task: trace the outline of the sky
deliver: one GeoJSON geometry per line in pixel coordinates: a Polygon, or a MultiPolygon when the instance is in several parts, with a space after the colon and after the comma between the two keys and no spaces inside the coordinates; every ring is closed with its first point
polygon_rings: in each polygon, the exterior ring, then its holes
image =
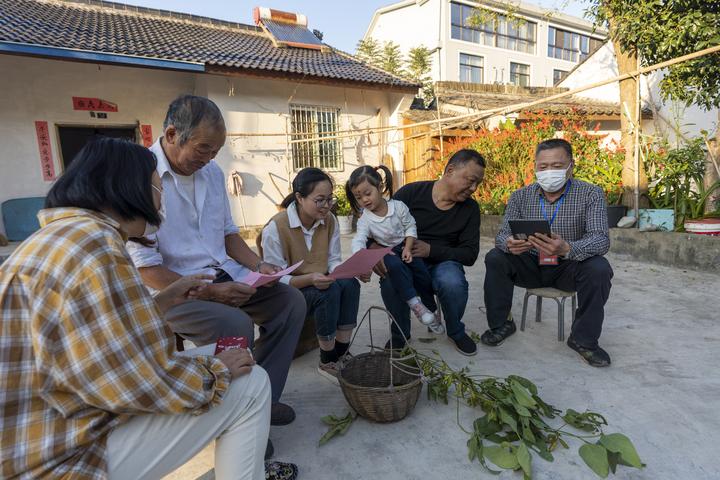
{"type": "MultiPolygon", "coordinates": [[[[252,12],[255,5],[304,14],[308,17],[309,29],[317,29],[324,33],[323,41],[332,46],[351,53],[355,51],[356,44],[363,36],[376,9],[396,2],[389,0],[255,0],[251,2],[243,0],[113,0],[116,2],[186,13],[253,25],[252,12]]],[[[582,17],[586,6],[585,1],[561,0],[524,0],[548,9],[561,11],[566,14],[582,17]]]]}

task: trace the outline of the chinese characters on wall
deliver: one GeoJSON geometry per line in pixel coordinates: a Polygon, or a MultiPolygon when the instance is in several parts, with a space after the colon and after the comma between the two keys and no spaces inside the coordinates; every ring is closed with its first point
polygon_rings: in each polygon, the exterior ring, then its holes
{"type": "Polygon", "coordinates": [[[35,125],[40,156],[42,174],[44,181],[51,181],[55,179],[55,172],[49,133],[48,124],[46,121],[35,121],[35,125]]]}

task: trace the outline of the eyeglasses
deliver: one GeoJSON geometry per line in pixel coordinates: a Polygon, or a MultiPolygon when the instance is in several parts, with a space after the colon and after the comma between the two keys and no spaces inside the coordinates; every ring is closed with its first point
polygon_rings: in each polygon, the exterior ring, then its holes
{"type": "Polygon", "coordinates": [[[331,196],[333,197],[315,199],[314,202],[317,208],[322,208],[324,204],[325,205],[326,205],[330,208],[337,204],[337,199],[335,196],[331,196]]]}

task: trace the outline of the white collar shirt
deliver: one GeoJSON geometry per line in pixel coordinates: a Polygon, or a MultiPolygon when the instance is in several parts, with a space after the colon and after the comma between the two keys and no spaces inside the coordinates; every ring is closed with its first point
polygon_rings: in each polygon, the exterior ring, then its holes
{"type": "Polygon", "coordinates": [[[134,242],[128,242],[127,246],[134,263],[139,268],[155,266],[163,266],[181,275],[197,274],[201,273],[214,275],[217,269],[222,269],[235,280],[243,278],[250,270],[228,256],[225,245],[225,236],[238,234],[238,229],[232,218],[229,201],[225,188],[225,177],[219,166],[213,160],[194,174],[194,200],[187,197],[187,191],[180,185],[176,173],[172,171],[159,139],[150,148],[157,158],[157,170],[163,186],[162,202],[166,217],[156,234],[147,237],[156,242],[152,247],[146,247],[134,242]]]}
{"type": "MultiPolygon", "coordinates": [[[[270,221],[263,230],[261,244],[263,252],[263,260],[284,268],[288,267],[288,261],[284,258],[282,245],[277,227],[275,221],[270,221]]],[[[317,220],[308,230],[303,226],[298,214],[296,203],[294,202],[288,206],[287,211],[289,227],[293,229],[298,228],[302,231],[306,246],[309,251],[312,247],[312,239],[315,232],[319,226],[324,224],[325,220],[317,220]]],[[[332,272],[336,267],[342,263],[340,235],[338,223],[332,213],[328,217],[336,224],[328,246],[328,272],[332,272]]],[[[281,278],[281,282],[289,284],[291,276],[287,275],[281,278]]]]}

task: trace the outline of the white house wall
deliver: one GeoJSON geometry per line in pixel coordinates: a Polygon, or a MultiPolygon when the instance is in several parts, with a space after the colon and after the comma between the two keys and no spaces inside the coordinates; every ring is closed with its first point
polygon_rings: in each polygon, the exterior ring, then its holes
{"type": "MultiPolygon", "coordinates": [[[[276,206],[288,192],[289,184],[294,177],[291,160],[287,155],[291,151],[284,136],[244,137],[231,134],[252,132],[271,133],[285,132],[289,121],[289,103],[340,108],[340,130],[356,130],[381,127],[390,124],[390,116],[397,117],[397,106],[412,96],[369,90],[307,84],[278,80],[262,80],[246,77],[234,77],[205,76],[198,79],[198,88],[207,88],[207,94],[223,111],[229,135],[225,146],[215,159],[227,175],[232,170],[238,171],[243,181],[244,193],[241,197],[231,198],[231,206],[236,223],[242,226],[262,225],[277,211],[276,206]]],[[[378,143],[378,134],[342,139],[344,165],[342,169],[330,172],[338,184],[342,184],[354,169],[364,164],[378,165],[385,153],[391,153],[396,170],[401,164],[400,149],[378,143]]]]}
{"type": "MultiPolygon", "coordinates": [[[[179,94],[192,93],[210,97],[222,109],[229,133],[285,132],[290,103],[340,107],[340,130],[374,128],[398,122],[399,112],[408,106],[413,95],[249,77],[229,77],[80,63],[0,55],[0,70],[2,74],[0,93],[0,203],[11,198],[45,196],[52,183],[43,181],[34,121],[48,121],[56,176],[63,172],[56,125],[101,126],[122,126],[151,125],[154,139],[162,134],[162,125],[168,104],[179,94]],[[91,118],[88,111],[73,111],[72,96],[99,98],[118,104],[118,113],[107,113],[108,119],[91,118]]],[[[244,182],[244,196],[230,200],[237,225],[263,225],[276,210],[275,206],[286,192],[294,173],[288,170],[289,160],[286,156],[286,140],[284,136],[243,138],[230,136],[216,159],[226,174],[231,170],[239,170],[244,182]],[[271,173],[279,189],[275,188],[270,179],[271,173]]],[[[342,183],[354,168],[362,164],[376,165],[389,152],[398,172],[402,169],[401,147],[380,143],[378,134],[343,140],[344,168],[331,174],[342,183]]],[[[0,220],[0,231],[5,232],[0,220]]]]}
{"type": "MultiPolygon", "coordinates": [[[[14,56],[0,55],[0,135],[0,204],[8,199],[46,195],[53,182],[43,180],[34,121],[47,121],[56,176],[63,172],[56,125],[97,126],[131,126],[150,123],[154,135],[160,135],[166,110],[170,101],[180,93],[193,93],[194,74],[69,62],[14,56]],[[99,98],[118,104],[118,112],[107,114],[107,119],[91,118],[89,112],[73,110],[72,96],[99,98]]],[[[4,224],[0,220],[0,231],[4,232],[4,224]]]]}
{"type": "MultiPolygon", "coordinates": [[[[643,134],[662,136],[668,139],[671,144],[700,135],[702,130],[712,133],[718,128],[718,109],[707,111],[696,105],[686,106],[683,102],[663,101],[660,91],[660,82],[666,73],[664,69],[643,75],[641,83],[641,98],[643,106],[652,109],[656,114],[652,120],[644,120],[643,125],[643,134]]],[[[575,89],[617,76],[618,72],[612,42],[607,42],[593,55],[583,63],[558,85],[561,87],[575,89]]],[[[619,83],[615,82],[610,84],[594,88],[577,94],[577,96],[596,100],[616,102],[620,102],[619,83]]]]}

